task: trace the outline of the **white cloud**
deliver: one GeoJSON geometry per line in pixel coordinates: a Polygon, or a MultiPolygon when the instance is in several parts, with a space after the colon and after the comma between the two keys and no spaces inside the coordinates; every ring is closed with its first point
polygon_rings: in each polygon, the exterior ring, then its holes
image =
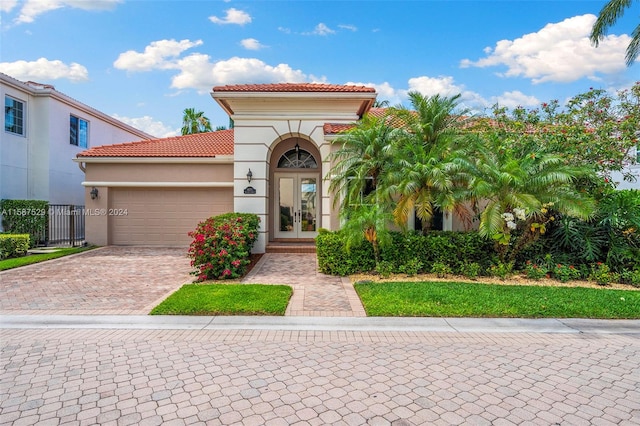
{"type": "Polygon", "coordinates": [[[152,117],[148,116],[133,118],[126,117],[113,114],[112,117],[122,122],[156,137],[161,138],[175,136],[180,134],[179,129],[172,129],[159,121],[155,121],[152,117]]]}
{"type": "Polygon", "coordinates": [[[155,69],[168,69],[175,68],[175,59],[184,51],[196,46],[203,44],[202,40],[192,41],[186,39],[179,41],[173,40],[161,40],[152,42],[145,48],[143,54],[132,50],[120,54],[114,63],[114,68],[130,71],[149,71],[155,69]]]}
{"type": "Polygon", "coordinates": [[[40,58],[35,61],[27,61],[21,60],[13,62],[6,62],[0,63],[0,71],[17,79],[23,81],[34,81],[42,83],[52,80],[61,79],[67,79],[74,82],[88,81],[88,72],[87,68],[77,63],[72,63],[68,65],[59,60],[49,60],[45,58],[40,58]]]}
{"type": "Polygon", "coordinates": [[[256,83],[299,82],[307,81],[309,77],[300,70],[295,70],[285,63],[274,66],[269,65],[258,59],[234,57],[224,61],[211,62],[209,55],[199,54],[193,54],[178,61],[179,74],[173,77],[171,87],[177,89],[194,89],[204,93],[209,92],[214,85],[236,84],[249,82],[256,83]]]}
{"type": "Polygon", "coordinates": [[[475,112],[480,111],[489,106],[489,102],[479,94],[475,92],[466,89],[463,84],[457,84],[452,76],[442,76],[436,77],[420,76],[408,80],[408,90],[402,93],[405,98],[409,91],[416,91],[428,96],[432,96],[437,95],[449,97],[460,94],[460,106],[463,108],[468,108],[475,112]]]}
{"type": "Polygon", "coordinates": [[[131,71],[176,70],[177,74],[172,79],[171,88],[180,90],[185,89],[194,89],[202,93],[208,93],[214,85],[219,85],[251,82],[255,83],[302,82],[315,78],[298,70],[292,69],[288,64],[269,65],[258,59],[234,57],[227,60],[213,61],[209,55],[198,53],[193,53],[180,58],[181,53],[190,48],[203,44],[200,40],[193,42],[186,40],[178,42],[174,40],[161,40],[150,43],[142,53],[131,51],[121,54],[114,64],[116,68],[131,71]]]}
{"type": "Polygon", "coordinates": [[[210,21],[217,24],[229,24],[244,25],[252,22],[251,16],[245,12],[234,8],[231,8],[226,11],[226,15],[223,19],[216,16],[209,17],[210,21]]]}
{"type": "Polygon", "coordinates": [[[3,12],[9,12],[18,4],[18,0],[0,0],[0,11],[3,12]]]}
{"type": "Polygon", "coordinates": [[[260,43],[257,39],[251,38],[247,38],[249,39],[242,39],[240,43],[245,49],[250,50],[259,50],[265,47],[265,46],[260,43]]]}
{"type": "Polygon", "coordinates": [[[450,76],[430,77],[424,76],[408,79],[408,91],[418,91],[424,95],[431,96],[437,95],[446,96],[452,96],[463,92],[463,87],[454,83],[454,78],[450,76]]]}
{"type": "MultiPolygon", "coordinates": [[[[49,11],[67,7],[76,8],[84,10],[112,10],[118,4],[124,0],[27,0],[22,7],[19,15],[15,20],[16,23],[30,23],[34,21],[36,17],[49,11]]],[[[5,11],[11,10],[15,4],[15,0],[7,1],[8,5],[3,4],[1,9],[5,11]]],[[[2,3],[6,1],[2,0],[2,3]]]]}
{"type": "Polygon", "coordinates": [[[319,23],[314,29],[313,31],[309,32],[301,33],[304,35],[317,35],[324,36],[332,34],[336,33],[335,32],[335,30],[333,30],[323,23],[319,23]]]}
{"type": "Polygon", "coordinates": [[[401,97],[405,95],[407,91],[400,91],[393,88],[388,82],[384,82],[380,84],[373,83],[351,82],[344,83],[348,85],[353,85],[371,87],[375,88],[377,94],[377,100],[381,101],[388,100],[391,107],[392,106],[401,103],[401,97]]]}
{"type": "Polygon", "coordinates": [[[527,34],[514,40],[502,40],[496,43],[495,47],[484,49],[487,56],[476,61],[465,59],[461,62],[460,67],[491,67],[503,65],[507,67],[507,71],[498,75],[506,77],[523,77],[531,79],[533,83],[550,82],[571,82],[583,78],[598,79],[597,73],[611,74],[624,71],[626,67],[624,62],[625,50],[631,38],[627,35],[607,35],[598,48],[593,47],[589,40],[590,31],[596,19],[594,15],[589,14],[566,19],[561,22],[549,24],[536,33],[527,34]]]}
{"type": "Polygon", "coordinates": [[[488,100],[477,93],[466,89],[464,85],[456,83],[453,77],[449,76],[430,77],[426,76],[422,76],[409,79],[407,89],[397,89],[393,87],[387,82],[379,84],[373,83],[347,82],[348,85],[362,85],[375,88],[378,94],[377,99],[381,101],[388,100],[391,106],[397,105],[404,102],[408,99],[408,92],[415,91],[427,96],[432,96],[437,95],[450,97],[461,93],[460,103],[461,107],[470,109],[472,113],[481,113],[488,107],[496,103],[511,108],[519,106],[528,107],[535,107],[539,106],[541,102],[534,96],[530,96],[516,90],[504,93],[498,96],[493,96],[488,100]]]}
{"type": "Polygon", "coordinates": [[[339,28],[347,30],[354,32],[358,31],[357,30],[357,27],[353,25],[346,25],[342,24],[344,25],[338,25],[339,28]]]}
{"type": "Polygon", "coordinates": [[[541,104],[540,100],[534,96],[526,95],[521,92],[516,90],[517,91],[504,92],[502,95],[491,98],[493,104],[497,103],[501,106],[507,107],[512,109],[519,106],[524,107],[536,107],[541,104]]]}

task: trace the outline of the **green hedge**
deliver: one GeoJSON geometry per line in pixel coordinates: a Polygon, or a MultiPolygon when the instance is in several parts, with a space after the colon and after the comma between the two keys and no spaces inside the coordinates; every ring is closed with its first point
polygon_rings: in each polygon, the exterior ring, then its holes
{"type": "Polygon", "coordinates": [[[346,251],[344,238],[339,232],[330,232],[320,228],[316,241],[316,253],[320,272],[327,274],[343,276],[355,273],[368,272],[375,268],[375,263],[372,245],[367,242],[364,242],[356,246],[352,246],[349,252],[346,251]]]}
{"type": "MultiPolygon", "coordinates": [[[[413,259],[417,259],[422,265],[420,272],[430,272],[433,263],[442,263],[451,267],[454,272],[459,273],[464,266],[473,263],[478,263],[483,271],[496,261],[495,253],[492,241],[483,238],[476,232],[464,232],[434,231],[427,234],[392,232],[392,243],[382,249],[381,259],[392,266],[392,272],[401,272],[405,264],[413,259]]],[[[359,246],[352,246],[349,252],[345,249],[344,238],[340,231],[330,232],[322,229],[316,239],[316,246],[318,262],[320,271],[327,274],[342,276],[357,273],[374,271],[376,265],[374,260],[372,246],[364,240],[359,246]]]]}
{"type": "Polygon", "coordinates": [[[30,240],[30,234],[0,234],[0,259],[24,256],[29,248],[30,240]]]}
{"type": "Polygon", "coordinates": [[[0,201],[0,212],[2,215],[2,225],[5,232],[16,234],[30,234],[31,238],[30,243],[32,247],[38,243],[44,243],[46,239],[46,230],[48,218],[48,202],[37,200],[14,200],[4,199],[0,201]]]}

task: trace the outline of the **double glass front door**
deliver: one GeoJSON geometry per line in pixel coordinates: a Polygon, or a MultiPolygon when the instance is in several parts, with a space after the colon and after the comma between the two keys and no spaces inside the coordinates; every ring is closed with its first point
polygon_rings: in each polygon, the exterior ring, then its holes
{"type": "Polygon", "coordinates": [[[275,220],[276,230],[275,234],[276,238],[313,238],[317,235],[318,219],[318,187],[319,175],[315,173],[275,173],[276,185],[276,202],[275,220]]]}

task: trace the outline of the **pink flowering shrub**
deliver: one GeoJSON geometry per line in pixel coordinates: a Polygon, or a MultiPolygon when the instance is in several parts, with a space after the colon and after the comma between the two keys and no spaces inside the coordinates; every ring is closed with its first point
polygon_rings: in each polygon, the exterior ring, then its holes
{"type": "Polygon", "coordinates": [[[257,238],[260,219],[257,215],[237,213],[231,213],[209,218],[198,224],[196,230],[189,232],[189,236],[193,238],[188,251],[188,255],[191,259],[191,265],[196,270],[191,273],[197,276],[198,281],[203,281],[209,279],[231,279],[241,277],[245,272],[250,262],[249,257],[251,249],[257,238]]]}

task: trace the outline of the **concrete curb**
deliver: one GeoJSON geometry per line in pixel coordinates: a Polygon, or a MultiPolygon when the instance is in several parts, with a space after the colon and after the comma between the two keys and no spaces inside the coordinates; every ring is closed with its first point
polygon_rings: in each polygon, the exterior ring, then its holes
{"type": "Polygon", "coordinates": [[[399,331],[430,332],[472,333],[578,333],[601,334],[640,334],[640,320],[551,319],[489,318],[423,318],[349,317],[282,317],[248,316],[175,316],[117,315],[0,315],[0,328],[5,329],[163,329],[182,330],[186,329],[205,330],[235,330],[239,329],[256,330],[352,331],[399,331]]]}

